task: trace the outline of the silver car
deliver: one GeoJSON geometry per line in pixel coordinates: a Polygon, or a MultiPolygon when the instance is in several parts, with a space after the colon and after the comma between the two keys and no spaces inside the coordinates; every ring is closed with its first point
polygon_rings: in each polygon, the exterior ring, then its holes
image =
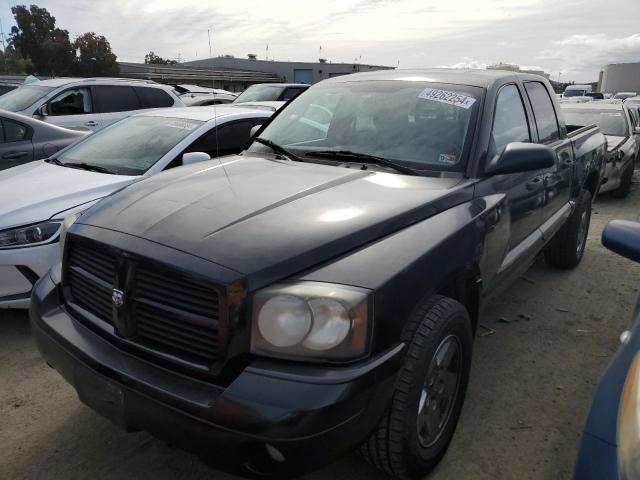
{"type": "Polygon", "coordinates": [[[80,130],[93,130],[98,129],[146,109],[166,107],[180,107],[185,106],[172,87],[150,81],[112,78],[56,78],[27,84],[0,96],[0,109],[23,114],[62,127],[80,130]]]}
{"type": "Polygon", "coordinates": [[[27,116],[0,110],[0,171],[28,162],[48,157],[88,134],[90,132],[66,129],[27,116]]]}

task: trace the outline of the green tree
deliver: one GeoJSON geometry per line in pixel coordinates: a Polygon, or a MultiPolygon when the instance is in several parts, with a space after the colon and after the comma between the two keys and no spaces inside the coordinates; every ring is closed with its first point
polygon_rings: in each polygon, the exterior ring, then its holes
{"type": "Polygon", "coordinates": [[[144,63],[147,64],[173,65],[179,63],[175,60],[165,59],[157,55],[151,50],[145,57],[144,63]]]}
{"type": "Polygon", "coordinates": [[[117,76],[119,73],[119,67],[116,61],[116,55],[112,52],[110,44],[104,36],[95,34],[94,32],[88,32],[78,37],[73,43],[73,47],[77,53],[75,70],[77,75],[84,76],[117,76]]]}
{"type": "Polygon", "coordinates": [[[25,59],[14,49],[10,47],[7,47],[4,52],[0,51],[0,74],[11,75],[25,75],[33,68],[29,59],[25,59]]]}
{"type": "Polygon", "coordinates": [[[36,5],[32,5],[28,8],[23,5],[18,5],[11,8],[17,25],[12,27],[9,37],[10,46],[20,53],[23,59],[31,59],[31,65],[29,73],[43,75],[68,75],[74,70],[75,54],[69,38],[68,31],[56,27],[56,19],[45,8],[41,8],[36,5]]]}

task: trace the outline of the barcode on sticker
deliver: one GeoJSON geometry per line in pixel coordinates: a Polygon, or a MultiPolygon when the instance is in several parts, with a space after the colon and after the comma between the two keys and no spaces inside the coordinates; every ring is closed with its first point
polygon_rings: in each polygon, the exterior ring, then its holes
{"type": "Polygon", "coordinates": [[[463,108],[468,109],[475,103],[476,99],[473,97],[457,92],[443,90],[430,88],[426,88],[417,96],[420,98],[447,104],[463,108]]]}

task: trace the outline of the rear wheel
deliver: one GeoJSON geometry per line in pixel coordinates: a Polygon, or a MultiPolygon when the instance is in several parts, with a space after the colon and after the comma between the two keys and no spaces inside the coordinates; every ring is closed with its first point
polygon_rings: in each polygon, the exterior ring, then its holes
{"type": "Polygon", "coordinates": [[[369,439],[360,449],[365,459],[389,475],[401,479],[420,479],[435,467],[446,451],[452,437],[460,415],[466,391],[471,363],[472,331],[469,315],[463,305],[449,298],[437,295],[430,298],[418,307],[412,316],[403,334],[403,340],[408,346],[404,365],[400,371],[390,407],[369,439]]]}
{"type": "Polygon", "coordinates": [[[575,209],[564,226],[556,234],[545,251],[545,257],[549,265],[559,268],[566,269],[571,269],[576,267],[582,259],[586,246],[588,232],[590,224],[592,200],[591,194],[588,190],[583,189],[576,203],[575,209]]]}
{"type": "Polygon", "coordinates": [[[628,167],[622,175],[621,180],[619,187],[611,192],[611,195],[616,198],[626,198],[630,192],[631,188],[635,165],[635,161],[632,161],[628,167]]]}

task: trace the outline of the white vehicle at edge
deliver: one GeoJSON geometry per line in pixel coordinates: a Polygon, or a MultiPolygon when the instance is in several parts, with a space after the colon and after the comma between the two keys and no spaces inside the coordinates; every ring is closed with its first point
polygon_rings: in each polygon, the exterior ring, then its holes
{"type": "Polygon", "coordinates": [[[130,184],[170,168],[216,157],[240,152],[248,142],[255,126],[263,123],[272,115],[273,111],[252,109],[239,106],[216,106],[157,109],[126,118],[89,136],[46,160],[32,162],[0,172],[0,308],[28,308],[33,283],[60,260],[59,240],[64,220],[72,221],[82,212],[104,197],[130,184]]]}

